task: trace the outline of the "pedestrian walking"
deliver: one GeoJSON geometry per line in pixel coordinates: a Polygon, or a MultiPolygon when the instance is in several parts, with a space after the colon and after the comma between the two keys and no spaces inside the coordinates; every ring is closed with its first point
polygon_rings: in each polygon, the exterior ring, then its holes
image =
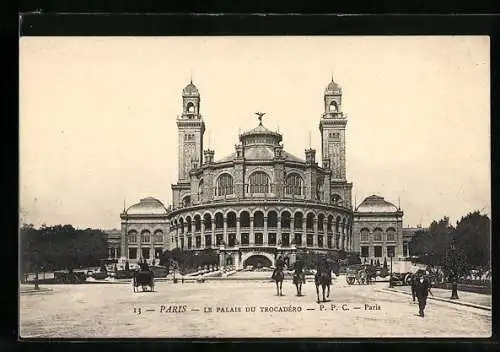
{"type": "Polygon", "coordinates": [[[423,275],[419,275],[417,278],[415,288],[415,293],[418,301],[419,309],[419,315],[424,318],[424,312],[428,295],[430,288],[430,283],[427,277],[423,275]]]}
{"type": "Polygon", "coordinates": [[[415,303],[416,299],[416,290],[417,278],[416,274],[411,274],[410,279],[411,290],[413,303],[415,303]]]}

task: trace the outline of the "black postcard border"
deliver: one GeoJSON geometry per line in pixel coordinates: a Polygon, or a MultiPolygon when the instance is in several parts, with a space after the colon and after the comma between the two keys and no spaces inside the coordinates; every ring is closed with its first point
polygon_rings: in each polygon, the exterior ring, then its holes
{"type": "MultiPolygon", "coordinates": [[[[489,35],[491,46],[491,118],[492,220],[492,254],[499,247],[500,237],[495,235],[498,226],[496,222],[495,185],[498,119],[500,108],[498,63],[500,36],[500,17],[495,15],[457,15],[435,14],[431,15],[387,14],[370,15],[300,14],[192,14],[76,13],[48,13],[41,11],[19,13],[18,34],[22,36],[98,36],[203,35],[489,35]]],[[[43,349],[50,348],[73,349],[102,347],[108,350],[115,347],[120,350],[153,349],[177,350],[206,348],[211,349],[239,349],[253,348],[337,350],[344,348],[368,348],[376,350],[427,349],[451,350],[462,349],[476,351],[494,349],[499,337],[497,313],[498,305],[494,300],[492,309],[493,335],[491,339],[302,339],[174,339],[84,339],[79,342],[92,342],[92,346],[63,339],[28,339],[18,340],[18,296],[14,295],[14,302],[4,303],[9,319],[2,319],[2,339],[0,346],[17,341],[17,347],[43,349]]],[[[2,80],[4,86],[3,95],[5,115],[2,119],[2,127],[9,139],[3,139],[3,181],[14,206],[2,211],[4,222],[9,225],[3,247],[9,265],[4,265],[4,274],[13,275],[12,264],[17,265],[17,241],[11,241],[11,235],[18,233],[18,179],[19,175],[18,132],[19,123],[18,108],[18,49],[19,37],[8,37],[3,46],[8,54],[2,60],[11,60],[2,65],[7,80],[2,80]]],[[[18,276],[14,275],[8,281],[16,292],[18,288],[18,276]]],[[[498,262],[493,254],[492,266],[495,273],[498,262]]],[[[494,298],[496,290],[497,280],[493,280],[494,298]]],[[[11,23],[5,27],[12,29],[11,23]]]]}

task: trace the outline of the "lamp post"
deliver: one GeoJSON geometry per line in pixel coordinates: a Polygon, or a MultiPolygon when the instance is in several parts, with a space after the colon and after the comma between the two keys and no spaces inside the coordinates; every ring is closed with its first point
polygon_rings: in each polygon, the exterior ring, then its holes
{"type": "Polygon", "coordinates": [[[454,239],[450,246],[451,267],[452,269],[451,278],[452,294],[450,299],[459,299],[458,292],[458,268],[459,262],[458,264],[459,258],[457,257],[457,253],[454,241],[454,239]]]}
{"type": "Polygon", "coordinates": [[[393,286],[393,282],[392,278],[393,274],[393,264],[392,266],[393,259],[392,259],[393,257],[391,252],[390,259],[390,272],[389,287],[392,288],[393,286]]]}

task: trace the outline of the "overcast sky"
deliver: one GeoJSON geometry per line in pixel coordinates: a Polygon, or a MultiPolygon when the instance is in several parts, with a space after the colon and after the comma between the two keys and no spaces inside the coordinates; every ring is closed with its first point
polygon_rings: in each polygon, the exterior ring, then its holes
{"type": "Polygon", "coordinates": [[[177,141],[176,118],[182,111],[181,91],[192,77],[201,94],[201,110],[206,126],[205,145],[215,150],[215,160],[233,152],[239,130],[244,131],[257,126],[256,111],[266,112],[262,122],[270,129],[279,129],[283,136],[285,150],[302,158],[311,133],[311,146],[317,150],[317,159],[321,160],[319,121],[323,108],[323,93],[332,76],[343,88],[343,111],[348,115],[346,151],[348,180],[354,183],[353,196],[359,204],[365,197],[376,194],[397,205],[399,196],[404,215],[404,226],[428,223],[447,214],[453,222],[476,208],[490,215],[490,120],[489,37],[354,37],[208,37],[22,38],[20,45],[20,204],[25,221],[37,225],[70,224],[83,228],[118,228],[125,199],[127,207],[148,196],[158,198],[167,206],[171,204],[171,183],[177,180],[177,141]]]}

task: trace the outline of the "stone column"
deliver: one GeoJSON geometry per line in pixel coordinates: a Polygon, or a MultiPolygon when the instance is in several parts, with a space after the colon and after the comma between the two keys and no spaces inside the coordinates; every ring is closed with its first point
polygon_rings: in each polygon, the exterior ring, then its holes
{"type": "MultiPolygon", "coordinates": [[[[302,225],[302,236],[301,236],[306,242],[306,246],[307,244],[307,229],[306,231],[307,225],[306,227],[307,223],[306,221],[305,224],[303,220],[302,225]]],[[[314,235],[313,237],[313,247],[314,245],[314,235]]]]}
{"type": "MultiPolygon", "coordinates": [[[[228,241],[227,222],[227,217],[224,217],[223,220],[223,240],[227,247],[228,241]]],[[[216,245],[216,241],[214,238],[213,241],[214,245],[216,245]]]]}
{"type": "Polygon", "coordinates": [[[278,216],[277,224],[276,239],[276,245],[280,242],[282,238],[281,229],[281,216],[278,216]]]}
{"type": "Polygon", "coordinates": [[[238,243],[242,243],[240,241],[240,219],[238,216],[236,219],[236,240],[238,243]]]}
{"type": "Polygon", "coordinates": [[[345,225],[341,225],[340,235],[339,248],[340,249],[344,249],[344,243],[345,229],[345,225]]]}
{"type": "Polygon", "coordinates": [[[127,246],[127,236],[128,238],[127,229],[127,224],[126,221],[123,225],[122,223],[122,231],[120,244],[121,252],[121,259],[128,259],[127,246]]]}
{"type": "Polygon", "coordinates": [[[313,238],[313,245],[314,247],[318,247],[318,220],[316,216],[313,221],[313,229],[314,233],[313,238]]]}
{"type": "Polygon", "coordinates": [[[292,221],[290,221],[290,242],[291,244],[295,244],[295,229],[294,222],[292,221]]]}
{"type": "Polygon", "coordinates": [[[268,226],[267,219],[268,219],[265,215],[264,220],[264,225],[263,242],[263,246],[267,246],[268,244],[268,226]]]}
{"type": "Polygon", "coordinates": [[[215,230],[215,226],[216,226],[215,222],[215,218],[214,218],[211,224],[212,226],[212,232],[211,236],[212,242],[216,239],[215,230]]]}
{"type": "Polygon", "coordinates": [[[150,261],[151,259],[155,259],[154,246],[154,234],[150,234],[150,253],[149,257],[150,261]]]}
{"type": "Polygon", "coordinates": [[[254,238],[254,218],[252,215],[250,218],[250,223],[249,240],[249,244],[250,246],[254,245],[255,241],[254,238]]]}
{"type": "Polygon", "coordinates": [[[201,235],[201,245],[203,249],[205,246],[205,224],[203,218],[201,221],[200,233],[201,235]]]}
{"type": "Polygon", "coordinates": [[[141,259],[142,255],[142,234],[138,231],[137,252],[137,260],[141,259]]]}

